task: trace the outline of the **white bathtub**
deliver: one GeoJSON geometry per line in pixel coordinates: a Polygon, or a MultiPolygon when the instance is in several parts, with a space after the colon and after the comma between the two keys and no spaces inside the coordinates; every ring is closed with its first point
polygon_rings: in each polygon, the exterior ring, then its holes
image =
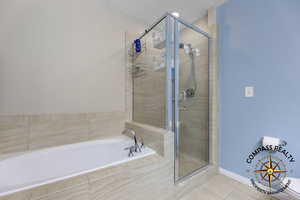
{"type": "Polygon", "coordinates": [[[115,165],[149,155],[154,154],[154,151],[149,148],[145,147],[141,153],[137,153],[132,157],[128,158],[128,151],[123,149],[133,144],[133,140],[125,136],[121,136],[115,138],[85,142],[40,150],[39,150],[8,158],[0,161],[0,196],[6,195],[31,188],[50,183],[97,170],[115,165]]]}

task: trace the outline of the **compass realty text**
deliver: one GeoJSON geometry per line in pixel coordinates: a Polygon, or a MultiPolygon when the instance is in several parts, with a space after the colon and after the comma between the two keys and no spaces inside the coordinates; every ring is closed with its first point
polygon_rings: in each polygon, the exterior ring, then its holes
{"type": "Polygon", "coordinates": [[[295,162],[295,160],[292,154],[287,151],[286,149],[281,146],[265,145],[267,146],[261,146],[256,149],[247,157],[246,162],[250,164],[252,163],[252,161],[255,157],[255,156],[261,152],[277,152],[283,154],[289,162],[295,162]]]}

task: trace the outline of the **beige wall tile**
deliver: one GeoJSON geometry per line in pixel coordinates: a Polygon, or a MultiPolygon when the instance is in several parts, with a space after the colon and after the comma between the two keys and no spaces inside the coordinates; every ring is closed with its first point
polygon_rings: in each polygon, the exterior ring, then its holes
{"type": "Polygon", "coordinates": [[[88,115],[89,125],[89,140],[97,139],[114,136],[120,135],[121,133],[124,129],[124,125],[126,116],[126,112],[111,112],[107,113],[96,113],[90,114],[88,115]]]}
{"type": "Polygon", "coordinates": [[[61,145],[79,142],[88,140],[88,136],[89,124],[87,119],[86,114],[63,114],[59,115],[35,115],[30,117],[30,129],[29,148],[30,150],[43,148],[61,145]]]}
{"type": "Polygon", "coordinates": [[[52,114],[30,115],[22,116],[24,115],[8,116],[0,116],[0,160],[8,156],[12,153],[22,152],[32,150],[80,142],[90,140],[105,138],[120,135],[124,128],[124,123],[127,116],[125,112],[106,112],[102,113],[85,113],[63,114],[52,114]]]}
{"type": "Polygon", "coordinates": [[[0,154],[5,154],[9,153],[25,151],[28,150],[28,131],[29,127],[28,118],[27,116],[23,116],[19,115],[21,116],[0,116],[0,154]]]}

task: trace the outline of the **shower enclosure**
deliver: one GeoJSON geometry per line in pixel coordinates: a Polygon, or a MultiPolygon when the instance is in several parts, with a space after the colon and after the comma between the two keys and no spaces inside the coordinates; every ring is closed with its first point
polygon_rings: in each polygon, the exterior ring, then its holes
{"type": "Polygon", "coordinates": [[[132,66],[131,70],[133,83],[132,103],[133,107],[132,117],[134,121],[162,128],[173,131],[175,135],[175,181],[177,182],[200,171],[210,163],[209,140],[209,54],[210,38],[209,34],[197,27],[167,13],[142,34],[133,44],[131,56],[132,60],[132,66]]]}

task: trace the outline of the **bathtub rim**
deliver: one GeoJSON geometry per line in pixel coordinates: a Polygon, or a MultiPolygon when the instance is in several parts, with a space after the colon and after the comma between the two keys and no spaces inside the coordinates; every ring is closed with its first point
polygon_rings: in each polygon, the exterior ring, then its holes
{"type": "MultiPolygon", "coordinates": [[[[3,192],[0,191],[0,197],[2,197],[14,194],[20,192],[32,189],[57,182],[67,179],[68,179],[85,174],[91,173],[102,169],[115,166],[121,164],[129,162],[133,160],[141,159],[142,158],[156,154],[156,152],[152,149],[146,146],[146,148],[150,151],[143,154],[135,154],[135,156],[131,157],[127,157],[127,159],[125,160],[121,160],[113,162],[112,163],[97,167],[70,174],[63,176],[51,179],[37,183],[30,184],[25,186],[21,186],[15,189],[13,189],[3,192]]],[[[76,143],[59,146],[52,147],[30,151],[24,152],[20,152],[9,157],[3,158],[5,159],[0,160],[0,162],[2,162],[8,159],[20,157],[29,154],[47,150],[61,149],[65,149],[71,146],[84,146],[89,144],[90,143],[96,143],[101,141],[103,143],[108,143],[109,141],[113,141],[125,139],[125,140],[130,141],[131,139],[130,137],[121,135],[119,136],[109,137],[107,138],[87,141],[76,143]]]]}

